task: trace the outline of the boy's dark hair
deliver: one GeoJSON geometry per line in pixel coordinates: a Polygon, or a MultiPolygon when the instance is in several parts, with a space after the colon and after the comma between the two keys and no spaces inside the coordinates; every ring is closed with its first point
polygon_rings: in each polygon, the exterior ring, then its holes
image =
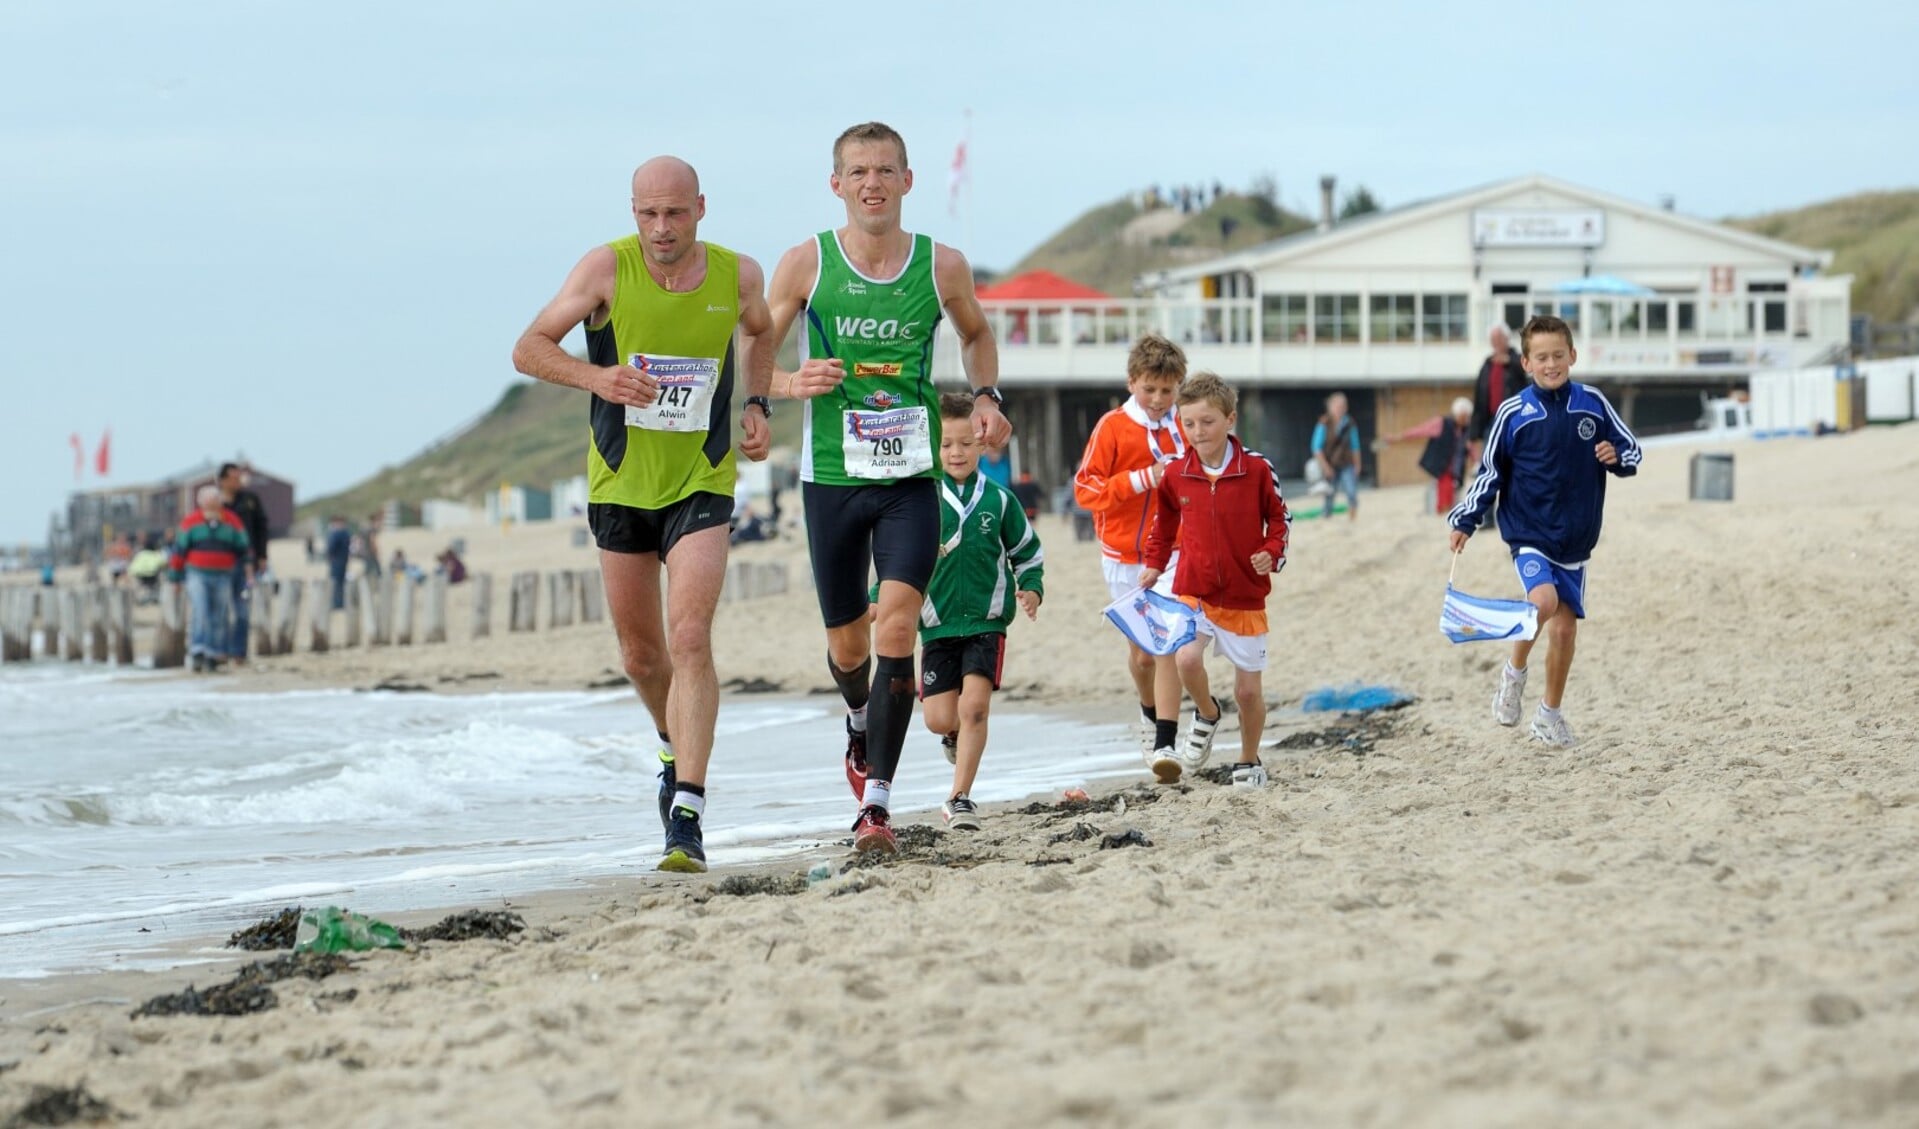
{"type": "Polygon", "coordinates": [[[1183,350],[1167,337],[1155,332],[1150,332],[1143,335],[1130,349],[1127,358],[1127,378],[1129,382],[1140,376],[1170,376],[1176,381],[1183,380],[1186,374],[1187,360],[1183,350]]]}
{"type": "Polygon", "coordinates": [[[949,392],[939,395],[939,415],[942,420],[962,420],[970,418],[973,413],[975,401],[971,394],[949,392]]]}
{"type": "Polygon", "coordinates": [[[223,479],[230,473],[241,468],[238,464],[233,462],[225,462],[220,465],[216,475],[216,479],[223,479]]]}
{"type": "Polygon", "coordinates": [[[1530,356],[1530,341],[1536,334],[1556,334],[1563,337],[1570,349],[1574,344],[1573,330],[1570,325],[1561,318],[1550,315],[1539,315],[1531,318],[1526,322],[1522,330],[1522,355],[1530,356]]]}
{"type": "Polygon", "coordinates": [[[843,170],[842,155],[844,146],[850,142],[890,141],[896,146],[902,171],[908,167],[906,144],[901,135],[891,127],[881,122],[873,121],[852,126],[845,130],[836,140],[833,147],[833,168],[836,174],[843,170]]]}
{"type": "Polygon", "coordinates": [[[1209,371],[1201,371],[1186,379],[1177,392],[1176,401],[1179,406],[1205,401],[1212,403],[1224,415],[1231,415],[1236,411],[1237,395],[1234,389],[1228,385],[1216,374],[1209,371]]]}

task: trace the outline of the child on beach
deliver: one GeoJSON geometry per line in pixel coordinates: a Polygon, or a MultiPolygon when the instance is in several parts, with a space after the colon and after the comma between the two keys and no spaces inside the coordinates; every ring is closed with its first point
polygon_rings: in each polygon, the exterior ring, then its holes
{"type": "Polygon", "coordinates": [[[1015,607],[1036,619],[1047,588],[1040,542],[1014,494],[978,470],[983,446],[973,431],[973,397],[951,392],[940,397],[940,557],[919,612],[919,706],[954,768],[954,788],[940,809],[948,827],[962,832],[979,830],[979,810],[970,795],[986,745],[986,718],[1006,660],[1006,631],[1015,607]]]}
{"type": "Polygon", "coordinates": [[[1152,586],[1172,561],[1174,543],[1180,546],[1171,592],[1197,611],[1198,635],[1175,654],[1177,676],[1196,703],[1184,750],[1176,750],[1170,737],[1177,731],[1163,723],[1150,768],[1162,783],[1171,783],[1205,764],[1223,709],[1211,692],[1204,661],[1208,643],[1236,668],[1234,694],[1241,725],[1241,753],[1231,776],[1235,787],[1259,787],[1268,780],[1257,751],[1266,715],[1261,676],[1267,662],[1267,602],[1273,574],[1284,567],[1292,518],[1268,458],[1247,448],[1231,434],[1236,422],[1236,392],[1213,373],[1201,372],[1186,381],[1178,394],[1178,414],[1190,449],[1166,468],[1145,549],[1140,584],[1152,586]]]}
{"type": "MultiPolygon", "coordinates": [[[[1569,378],[1577,358],[1571,326],[1555,316],[1537,316],[1522,330],[1522,364],[1534,383],[1503,403],[1489,427],[1478,478],[1448,517],[1450,550],[1459,554],[1496,500],[1498,529],[1507,544],[1549,646],[1546,658],[1546,684],[1530,735],[1552,747],[1570,747],[1576,740],[1560,709],[1574,652],[1577,621],[1585,616],[1584,591],[1587,561],[1601,533],[1607,474],[1627,477],[1636,474],[1642,455],[1636,439],[1600,391],[1569,378]]],[[[1535,640],[1516,641],[1492,702],[1493,719],[1504,727],[1518,724],[1529,659],[1535,640]]]]}
{"type": "Polygon", "coordinates": [[[1013,493],[978,470],[983,448],[970,422],[975,398],[950,392],[941,396],[940,554],[921,609],[919,632],[922,648],[922,712],[929,730],[941,735],[946,757],[954,766],[953,789],[941,809],[948,825],[955,830],[979,830],[981,820],[970,795],[986,742],[991,693],[999,688],[1008,629],[1016,607],[1034,620],[1043,597],[1043,551],[1038,539],[1013,493]]]}
{"type": "MultiPolygon", "coordinates": [[[[1073,482],[1076,504],[1092,513],[1102,556],[1102,569],[1111,597],[1116,600],[1138,587],[1146,534],[1151,525],[1156,490],[1168,464],[1185,453],[1185,440],[1171,408],[1186,371],[1186,358],[1179,346],[1160,334],[1147,333],[1130,349],[1127,361],[1128,400],[1100,418],[1089,437],[1073,482]]],[[[1171,656],[1156,657],[1129,642],[1128,669],[1139,700],[1138,736],[1143,760],[1149,763],[1157,743],[1160,701],[1171,701],[1175,727],[1180,683],[1171,656]]]]}

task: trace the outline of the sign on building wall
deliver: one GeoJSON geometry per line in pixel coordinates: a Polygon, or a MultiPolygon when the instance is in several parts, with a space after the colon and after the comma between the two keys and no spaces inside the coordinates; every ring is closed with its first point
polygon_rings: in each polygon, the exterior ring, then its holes
{"type": "Polygon", "coordinates": [[[1474,245],[1481,247],[1596,247],[1605,241],[1605,212],[1597,209],[1526,209],[1522,210],[1476,209],[1472,214],[1474,245]]]}

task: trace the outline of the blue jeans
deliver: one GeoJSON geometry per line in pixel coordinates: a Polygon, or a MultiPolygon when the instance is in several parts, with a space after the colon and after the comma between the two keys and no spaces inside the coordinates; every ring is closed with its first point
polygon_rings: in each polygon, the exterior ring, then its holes
{"type": "Polygon", "coordinates": [[[229,615],[232,592],[231,574],[188,568],[185,575],[190,610],[189,633],[189,654],[224,659],[229,641],[229,615]]]}
{"type": "Polygon", "coordinates": [[[1332,481],[1333,489],[1327,493],[1321,517],[1330,517],[1334,509],[1335,500],[1338,495],[1343,494],[1347,497],[1349,512],[1357,509],[1358,478],[1356,466],[1348,465],[1337,469],[1332,481]]]}
{"type": "Polygon", "coordinates": [[[348,566],[347,561],[329,562],[329,572],[331,583],[331,606],[335,611],[345,608],[346,590],[346,581],[348,566]]]}
{"type": "Polygon", "coordinates": [[[246,574],[246,566],[243,562],[236,565],[231,575],[231,636],[226,652],[229,657],[244,659],[248,653],[248,640],[250,624],[250,610],[249,587],[246,574]]]}

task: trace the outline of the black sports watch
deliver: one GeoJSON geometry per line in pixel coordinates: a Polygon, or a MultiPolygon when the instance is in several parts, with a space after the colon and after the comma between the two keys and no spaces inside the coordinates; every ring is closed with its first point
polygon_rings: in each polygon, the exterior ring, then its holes
{"type": "Polygon", "coordinates": [[[744,402],[743,407],[750,406],[757,406],[761,409],[764,418],[770,420],[772,414],[769,397],[756,395],[747,397],[744,402]]]}
{"type": "Polygon", "coordinates": [[[994,386],[982,386],[971,389],[971,394],[975,400],[983,396],[992,399],[997,406],[1004,407],[1004,395],[994,386]]]}

